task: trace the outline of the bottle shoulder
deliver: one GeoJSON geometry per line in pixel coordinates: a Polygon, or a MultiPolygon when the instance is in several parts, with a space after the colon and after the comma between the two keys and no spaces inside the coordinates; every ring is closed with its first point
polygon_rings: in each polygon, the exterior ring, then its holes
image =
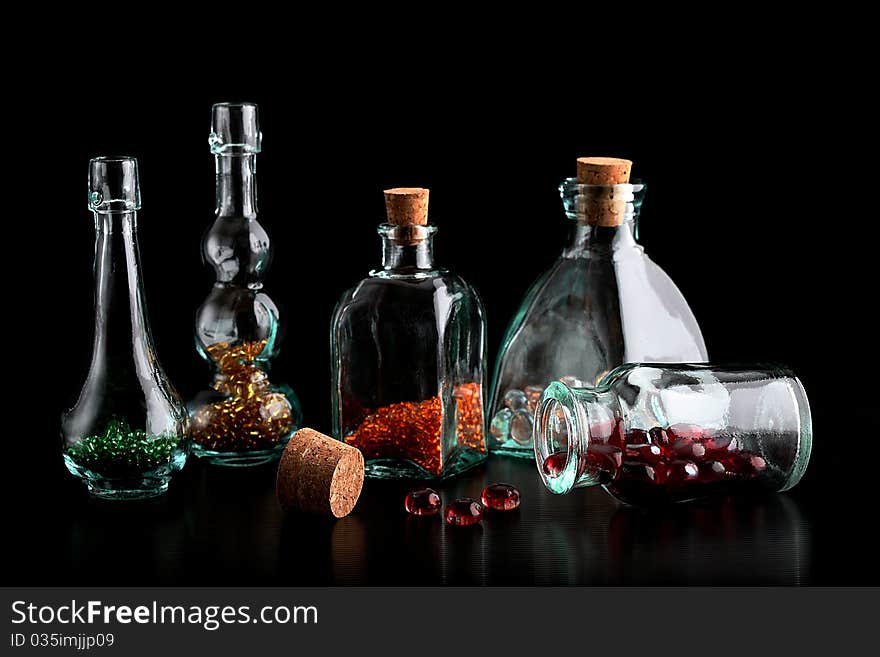
{"type": "Polygon", "coordinates": [[[369,312],[373,313],[383,310],[392,310],[396,312],[416,311],[431,314],[454,309],[459,305],[469,303],[474,306],[482,313],[482,301],[476,289],[459,276],[444,268],[429,276],[409,277],[369,275],[342,293],[334,311],[334,322],[339,322],[343,317],[369,312]]]}

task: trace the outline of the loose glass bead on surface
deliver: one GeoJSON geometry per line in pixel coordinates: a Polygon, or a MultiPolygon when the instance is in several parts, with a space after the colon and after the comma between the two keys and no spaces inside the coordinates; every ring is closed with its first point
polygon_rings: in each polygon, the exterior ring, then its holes
{"type": "Polygon", "coordinates": [[[404,507],[407,513],[414,515],[423,516],[435,515],[440,511],[442,502],[439,494],[434,490],[430,488],[424,488],[412,491],[406,495],[404,502],[404,507]]]}
{"type": "Polygon", "coordinates": [[[480,502],[471,498],[462,498],[448,504],[445,511],[445,520],[447,524],[458,526],[468,526],[478,524],[482,519],[484,508],[480,502]]]}
{"type": "Polygon", "coordinates": [[[513,510],[519,507],[521,499],[519,490],[512,485],[500,483],[488,485],[483,491],[481,497],[484,506],[491,509],[501,511],[513,510]]]}

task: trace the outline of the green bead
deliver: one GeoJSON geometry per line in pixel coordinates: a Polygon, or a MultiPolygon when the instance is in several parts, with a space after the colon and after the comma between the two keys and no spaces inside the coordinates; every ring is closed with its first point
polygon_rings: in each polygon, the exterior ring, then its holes
{"type": "Polygon", "coordinates": [[[168,434],[151,435],[141,430],[132,430],[126,420],[114,418],[109,420],[103,433],[86,437],[67,449],[67,454],[79,465],[102,475],[122,477],[136,475],[153,470],[170,462],[181,441],[179,436],[168,434]]]}

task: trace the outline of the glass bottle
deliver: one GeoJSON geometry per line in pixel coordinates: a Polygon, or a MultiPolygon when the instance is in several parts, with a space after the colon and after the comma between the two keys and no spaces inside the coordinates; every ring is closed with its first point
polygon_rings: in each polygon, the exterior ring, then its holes
{"type": "Polygon", "coordinates": [[[382,266],[342,295],[334,313],[331,328],[331,357],[334,436],[361,449],[366,460],[366,475],[377,478],[444,478],[481,462],[486,456],[483,401],[485,349],[485,325],[483,305],[476,291],[458,276],[434,264],[432,242],[436,227],[427,224],[428,189],[398,188],[385,191],[388,222],[378,228],[383,244],[382,266]]]}
{"type": "Polygon", "coordinates": [[[141,208],[137,161],[129,157],[100,157],[90,161],[88,204],[94,216],[96,236],[94,271],[95,277],[95,326],[91,365],[84,385],[74,406],[62,416],[63,457],[67,469],[85,482],[93,496],[112,499],[130,499],[150,497],[166,492],[172,474],[183,467],[188,453],[187,435],[188,423],[185,407],[167,378],[157,358],[146,313],[137,236],[137,211],[141,208]]]}
{"type": "Polygon", "coordinates": [[[542,394],[535,417],[535,456],[544,483],[553,493],[566,493],[574,487],[601,485],[618,500],[635,505],[676,502],[717,495],[754,490],[785,491],[797,484],[809,463],[812,441],[811,415],[807,397],[799,380],[787,369],[774,366],[719,366],[707,364],[627,364],[608,374],[595,388],[572,388],[561,382],[552,382],[542,394]]]}
{"type": "Polygon", "coordinates": [[[705,362],[708,356],[699,326],[684,298],[670,278],[646,254],[636,240],[638,213],[644,197],[645,185],[629,183],[630,161],[613,158],[579,158],[578,177],[565,180],[559,187],[566,215],[573,222],[570,241],[552,267],[533,284],[511,322],[504,337],[496,365],[491,406],[490,449],[499,453],[526,458],[533,456],[532,417],[538,399],[548,382],[559,379],[573,386],[592,386],[612,369],[626,362],[705,362]]]}
{"type": "Polygon", "coordinates": [[[302,415],[298,399],[289,385],[269,382],[269,361],[277,355],[279,346],[279,310],[263,289],[263,280],[271,260],[271,247],[268,235],[257,219],[256,156],[262,149],[257,105],[249,103],[217,103],[212,108],[212,130],[209,140],[211,151],[215,156],[216,186],[215,221],[204,237],[202,245],[203,258],[214,270],[216,281],[206,300],[197,311],[195,336],[198,353],[212,365],[214,379],[210,388],[196,396],[189,404],[192,421],[193,452],[213,464],[235,466],[257,465],[278,458],[289,438],[300,426],[302,415]]]}

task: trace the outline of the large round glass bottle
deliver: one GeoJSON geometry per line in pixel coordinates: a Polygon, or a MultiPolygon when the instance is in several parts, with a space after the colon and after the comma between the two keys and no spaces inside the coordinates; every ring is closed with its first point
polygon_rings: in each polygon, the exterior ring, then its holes
{"type": "Polygon", "coordinates": [[[567,217],[573,221],[571,240],[553,266],[532,285],[506,331],[496,365],[490,416],[490,448],[495,452],[526,458],[533,458],[532,424],[536,404],[546,386],[557,378],[575,387],[593,385],[612,369],[626,362],[699,362],[708,359],[705,345],[698,325],[686,301],[672,280],[647,256],[636,240],[638,214],[644,195],[645,185],[629,183],[630,161],[613,158],[579,158],[578,177],[565,180],[559,187],[567,217]]]}
{"type": "Polygon", "coordinates": [[[263,281],[271,259],[270,238],[257,218],[256,157],[262,147],[256,105],[248,103],[220,103],[213,106],[212,130],[209,141],[216,165],[216,219],[202,242],[203,257],[213,268],[216,280],[210,293],[197,312],[195,337],[198,351],[212,366],[214,377],[211,387],[189,402],[194,453],[212,463],[233,466],[255,465],[276,459],[302,421],[299,401],[290,386],[269,382],[269,361],[278,353],[279,331],[279,310],[263,289],[263,281]]]}

